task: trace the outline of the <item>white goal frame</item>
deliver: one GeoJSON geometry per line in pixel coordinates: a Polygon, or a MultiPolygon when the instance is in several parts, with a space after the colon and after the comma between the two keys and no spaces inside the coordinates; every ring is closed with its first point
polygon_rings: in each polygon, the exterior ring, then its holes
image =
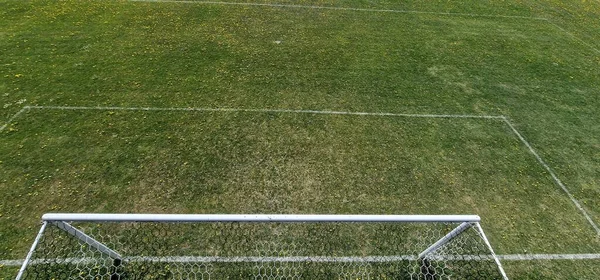
{"type": "Polygon", "coordinates": [[[200,223],[223,222],[268,223],[386,223],[458,223],[460,224],[419,254],[415,258],[419,259],[434,252],[442,247],[465,230],[473,228],[479,233],[498,268],[503,279],[508,279],[500,261],[487,238],[480,225],[481,218],[476,215],[321,215],[317,214],[299,215],[275,214],[122,214],[68,213],[47,213],[42,216],[42,225],[18,273],[16,280],[21,279],[48,224],[52,224],[91,247],[115,259],[122,259],[120,254],[74,227],[69,222],[134,222],[173,223],[200,223]]]}

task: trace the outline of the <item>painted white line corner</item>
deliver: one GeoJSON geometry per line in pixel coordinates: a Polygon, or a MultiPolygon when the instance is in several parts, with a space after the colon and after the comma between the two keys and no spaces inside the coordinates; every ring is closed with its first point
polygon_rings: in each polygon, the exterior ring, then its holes
{"type": "Polygon", "coordinates": [[[29,106],[24,106],[24,107],[7,120],[5,124],[0,127],[0,132],[1,132],[6,128],[19,116],[25,111],[31,109],[31,107],[29,106]]]}
{"type": "Polygon", "coordinates": [[[570,199],[580,211],[584,216],[596,232],[599,237],[600,235],[600,229],[596,223],[592,219],[588,213],[581,205],[579,202],[571,193],[553,171],[533,148],[529,143],[506,117],[503,117],[503,120],[520,140],[528,149],[534,156],[537,160],[551,176],[556,184],[565,192],[570,199]]]}
{"type": "Polygon", "coordinates": [[[270,113],[293,113],[314,114],[337,115],[376,116],[401,117],[426,118],[459,118],[482,119],[497,119],[502,120],[528,149],[542,166],[551,176],[554,181],[566,194],[583,215],[596,232],[600,237],[600,229],[597,224],[593,221],[588,212],[583,208],[579,202],[566,187],[554,172],[515,127],[506,116],[484,115],[463,115],[459,114],[455,115],[449,114],[408,114],[380,112],[362,112],[340,111],[301,110],[287,109],[254,109],[232,108],[197,108],[189,107],[185,108],[179,107],[167,107],[163,108],[157,107],[129,107],[107,106],[88,107],[84,106],[24,106],[21,110],[11,117],[5,125],[0,128],[0,132],[12,122],[16,118],[26,110],[35,109],[64,110],[104,110],[137,111],[171,111],[202,112],[247,112],[270,113]]]}

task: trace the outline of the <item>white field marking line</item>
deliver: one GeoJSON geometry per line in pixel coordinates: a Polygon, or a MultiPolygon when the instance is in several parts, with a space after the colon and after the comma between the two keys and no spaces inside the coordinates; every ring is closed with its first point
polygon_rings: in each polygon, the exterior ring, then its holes
{"type": "Polygon", "coordinates": [[[504,121],[510,128],[520,140],[529,150],[534,156],[537,160],[547,171],[551,176],[555,182],[567,195],[584,216],[595,230],[600,237],[600,229],[597,224],[593,221],[587,211],[583,208],[579,202],[571,193],[553,171],[540,156],[532,147],[527,140],[523,137],[509,120],[505,117],[503,117],[504,121]]]}
{"type": "Polygon", "coordinates": [[[316,114],[341,115],[378,116],[407,117],[426,118],[462,118],[485,119],[499,119],[503,120],[520,140],[525,145],[538,161],[549,173],[555,182],[567,195],[596,231],[597,235],[600,236],[600,229],[574,196],[570,192],[558,177],[514,126],[505,116],[482,115],[451,115],[443,114],[439,115],[435,114],[406,114],[378,112],[380,113],[362,112],[336,111],[302,110],[282,109],[253,109],[231,108],[185,108],[167,107],[163,108],[157,107],[116,107],[112,106],[108,107],[104,106],[93,107],[77,106],[24,106],[12,119],[27,109],[75,110],[105,110],[138,111],[168,111],[227,112],[249,112],[272,113],[293,113],[316,114]]]}
{"type": "Polygon", "coordinates": [[[167,3],[203,4],[208,5],[226,5],[249,6],[276,7],[279,8],[293,8],[312,9],[333,10],[348,11],[369,12],[392,13],[417,14],[445,15],[450,16],[466,16],[475,17],[508,18],[538,20],[545,20],[547,18],[510,15],[477,14],[467,13],[439,12],[426,11],[406,10],[382,9],[362,8],[340,7],[309,5],[282,4],[272,3],[253,3],[233,2],[211,1],[201,1],[179,0],[128,0],[134,2],[144,2],[167,3]]]}
{"type": "MultiPolygon", "coordinates": [[[[598,53],[600,53],[599,49],[577,37],[573,34],[555,23],[548,18],[540,17],[519,16],[511,15],[474,14],[470,13],[435,12],[427,11],[405,10],[381,9],[358,8],[344,7],[333,7],[309,5],[279,4],[261,3],[224,2],[216,1],[201,1],[179,0],[128,0],[134,2],[145,2],[168,3],[204,4],[221,5],[261,6],[272,7],[293,8],[320,9],[350,11],[375,12],[400,13],[411,14],[428,14],[435,15],[458,16],[483,17],[494,18],[513,18],[518,19],[541,20],[547,22],[568,35],[574,39],[598,53]]],[[[600,0],[595,1],[600,2],[600,0]]]]}
{"type": "Polygon", "coordinates": [[[512,261],[519,261],[540,260],[586,260],[584,259],[596,260],[600,259],[600,254],[509,254],[505,255],[497,255],[499,259],[503,260],[512,261]]]}
{"type": "Polygon", "coordinates": [[[1,132],[12,123],[15,119],[25,111],[30,109],[30,107],[28,106],[24,106],[24,107],[7,120],[5,124],[0,127],[0,132],[1,132]]]}
{"type": "Polygon", "coordinates": [[[557,24],[550,20],[546,19],[546,21],[556,28],[563,32],[577,41],[584,45],[588,47],[597,53],[600,53],[600,50],[592,45],[584,41],[570,32],[565,29],[557,24]]]}
{"type": "Polygon", "coordinates": [[[27,106],[28,109],[70,110],[103,110],[126,111],[173,111],[196,112],[244,112],[267,113],[291,113],[314,114],[337,115],[379,116],[402,117],[427,118],[461,118],[484,119],[497,119],[504,120],[505,116],[487,115],[435,114],[408,114],[398,113],[376,112],[363,112],[316,110],[275,109],[255,109],[233,108],[217,108],[169,107],[162,108],[158,107],[96,107],[74,106],[27,106]]]}
{"type": "MultiPolygon", "coordinates": [[[[519,16],[511,15],[474,14],[470,13],[435,12],[426,11],[406,10],[380,9],[359,8],[343,7],[333,7],[309,5],[279,4],[259,3],[226,2],[214,1],[201,1],[179,0],[128,0],[134,2],[178,3],[195,4],[229,5],[256,6],[276,7],[289,8],[323,9],[333,10],[352,11],[375,12],[400,13],[411,14],[427,14],[436,15],[459,16],[481,17],[496,18],[513,18],[518,19],[541,20],[547,22],[568,35],[574,39],[598,53],[600,53],[599,49],[577,37],[573,34],[555,23],[548,18],[540,17],[519,16]]],[[[600,0],[595,1],[600,2],[600,0]]]]}
{"type": "Polygon", "coordinates": [[[378,116],[405,117],[430,118],[461,118],[484,119],[499,119],[503,120],[520,140],[525,145],[538,161],[549,173],[555,182],[567,195],[596,231],[597,235],[600,236],[600,229],[581,205],[570,192],[558,177],[514,126],[505,116],[483,115],[474,115],[422,114],[406,114],[378,112],[360,112],[338,111],[303,110],[283,109],[253,109],[231,108],[195,108],[191,107],[187,108],[167,107],[163,108],[157,107],[128,107],[106,106],[89,107],[83,106],[26,106],[22,109],[40,109],[63,110],[94,110],[149,111],[168,111],[227,112],[248,112],[271,113],[293,113],[316,114],[341,115],[378,116]]]}
{"type": "MultiPolygon", "coordinates": [[[[354,256],[340,257],[318,256],[271,257],[251,256],[230,257],[186,256],[153,257],[149,256],[136,256],[123,258],[126,261],[145,261],[158,262],[181,263],[204,263],[217,262],[228,263],[251,262],[310,262],[333,263],[339,262],[343,263],[362,262],[387,262],[410,261],[418,260],[416,255],[397,255],[395,256],[354,256]]],[[[497,255],[498,259],[509,261],[561,260],[600,260],[600,254],[589,253],[587,254],[515,254],[497,255]]],[[[57,263],[55,262],[80,264],[87,263],[95,263],[98,259],[88,258],[65,258],[63,259],[42,259],[32,260],[31,264],[57,263]]],[[[492,260],[492,255],[459,255],[457,256],[444,256],[445,260],[492,260]]],[[[5,266],[22,266],[23,260],[0,260],[0,265],[5,266]]],[[[437,255],[436,259],[443,259],[437,255]]]]}

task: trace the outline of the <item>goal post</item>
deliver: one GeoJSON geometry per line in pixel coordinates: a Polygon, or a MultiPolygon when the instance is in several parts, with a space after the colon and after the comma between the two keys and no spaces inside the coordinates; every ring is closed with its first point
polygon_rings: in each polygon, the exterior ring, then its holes
{"type": "Polygon", "coordinates": [[[306,215],[228,214],[72,214],[50,213],[43,215],[41,228],[18,274],[16,279],[171,279],[445,279],[508,279],[481,227],[479,217],[475,215],[306,215]]]}

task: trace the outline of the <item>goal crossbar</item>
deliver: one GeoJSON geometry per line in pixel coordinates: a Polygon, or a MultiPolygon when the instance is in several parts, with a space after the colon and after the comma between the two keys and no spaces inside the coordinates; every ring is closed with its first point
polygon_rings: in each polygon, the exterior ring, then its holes
{"type": "Polygon", "coordinates": [[[384,222],[404,223],[437,222],[480,222],[480,217],[476,215],[335,215],[313,214],[297,215],[275,214],[177,214],[115,214],[69,213],[49,213],[42,216],[42,221],[99,222],[173,222],[177,223],[194,222],[359,222],[364,223],[375,222],[379,223],[384,222]]]}

